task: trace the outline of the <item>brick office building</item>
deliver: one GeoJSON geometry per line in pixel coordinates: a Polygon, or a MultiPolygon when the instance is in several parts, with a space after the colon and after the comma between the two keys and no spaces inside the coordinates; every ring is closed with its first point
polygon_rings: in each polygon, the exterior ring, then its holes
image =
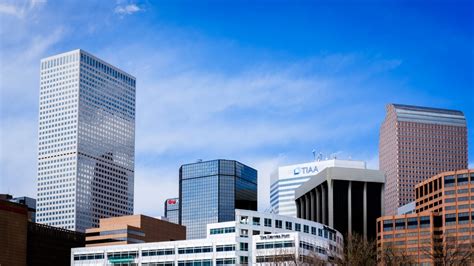
{"type": "Polygon", "coordinates": [[[28,209],[27,205],[12,202],[5,200],[0,200],[0,265],[18,266],[31,265],[68,265],[70,262],[70,256],[71,248],[79,247],[83,247],[85,243],[85,235],[81,233],[40,224],[28,221],[28,209]]]}
{"type": "Polygon", "coordinates": [[[414,189],[415,185],[439,173],[467,168],[467,129],[465,116],[461,111],[393,104],[388,104],[386,115],[380,130],[379,149],[379,169],[385,172],[386,177],[384,206],[385,214],[392,215],[396,214],[397,208],[415,200],[414,189]]]}
{"type": "Polygon", "coordinates": [[[127,244],[153,242],[167,241],[184,240],[186,239],[186,231],[185,227],[177,224],[143,215],[132,215],[128,216],[125,216],[100,219],[100,228],[94,228],[86,229],[86,246],[98,246],[127,244]]]}
{"type": "Polygon", "coordinates": [[[381,263],[385,263],[391,259],[399,260],[403,258],[406,263],[421,263],[436,264],[448,260],[457,264],[468,263],[474,263],[472,256],[474,247],[474,169],[442,173],[420,183],[415,187],[415,213],[391,216],[384,216],[377,219],[377,251],[381,263]]]}

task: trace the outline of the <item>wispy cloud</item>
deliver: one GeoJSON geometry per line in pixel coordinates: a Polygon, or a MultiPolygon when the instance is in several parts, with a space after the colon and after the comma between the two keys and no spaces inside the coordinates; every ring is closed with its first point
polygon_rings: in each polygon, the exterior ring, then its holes
{"type": "Polygon", "coordinates": [[[19,18],[24,18],[32,11],[36,8],[46,3],[46,0],[28,0],[8,1],[8,0],[1,3],[0,4],[0,14],[8,15],[13,16],[19,18]]]}
{"type": "Polygon", "coordinates": [[[134,4],[128,4],[126,5],[121,5],[117,6],[114,10],[115,13],[121,15],[129,15],[133,14],[142,10],[138,5],[134,4]]]}

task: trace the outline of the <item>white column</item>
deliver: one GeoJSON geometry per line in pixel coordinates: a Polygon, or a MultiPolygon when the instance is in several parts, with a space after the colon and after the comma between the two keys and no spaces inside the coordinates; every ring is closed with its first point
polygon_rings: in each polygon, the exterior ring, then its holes
{"type": "Polygon", "coordinates": [[[327,181],[328,185],[328,213],[329,219],[328,224],[329,226],[334,228],[334,219],[333,200],[333,187],[332,180],[329,180],[327,181]]]}

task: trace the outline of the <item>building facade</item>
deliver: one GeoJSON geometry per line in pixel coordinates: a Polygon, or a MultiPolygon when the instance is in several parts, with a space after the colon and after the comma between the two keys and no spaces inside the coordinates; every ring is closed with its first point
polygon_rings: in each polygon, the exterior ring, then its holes
{"type": "Polygon", "coordinates": [[[85,243],[85,237],[83,233],[63,229],[36,223],[29,221],[28,208],[26,204],[12,202],[4,199],[0,199],[0,265],[18,266],[31,265],[67,265],[70,261],[70,254],[71,248],[79,247],[83,247],[85,243]]]}
{"type": "Polygon", "coordinates": [[[27,207],[28,209],[28,220],[31,222],[36,222],[36,199],[29,197],[24,196],[22,197],[13,197],[12,195],[6,194],[0,194],[0,200],[5,200],[21,204],[27,207]]]}
{"type": "Polygon", "coordinates": [[[386,112],[386,116],[381,126],[379,144],[379,169],[385,172],[387,178],[384,205],[386,214],[393,215],[397,213],[397,208],[409,203],[415,199],[414,190],[415,185],[430,177],[442,172],[467,168],[467,129],[465,116],[461,111],[394,104],[388,104],[386,112]]]}
{"type": "Polygon", "coordinates": [[[270,189],[270,201],[272,212],[282,215],[297,217],[297,213],[294,193],[296,188],[297,188],[319,172],[323,170],[327,167],[344,167],[366,169],[366,163],[362,161],[345,160],[335,159],[329,159],[331,160],[316,161],[300,164],[284,166],[278,168],[278,171],[273,174],[271,180],[272,183],[270,189]]]}
{"type": "Polygon", "coordinates": [[[116,263],[124,263],[128,265],[167,265],[171,266],[204,265],[273,265],[277,262],[311,261],[315,259],[319,261],[327,261],[343,257],[343,236],[335,230],[319,223],[296,218],[245,210],[235,210],[235,220],[227,222],[210,224],[206,227],[206,238],[180,241],[148,243],[142,244],[96,247],[76,248],[71,250],[71,265],[106,265],[116,263]]]}
{"type": "Polygon", "coordinates": [[[167,241],[186,240],[186,232],[185,227],[177,224],[143,215],[131,215],[129,216],[113,217],[100,219],[100,228],[94,228],[86,229],[86,246],[98,246],[117,245],[154,242],[163,241],[167,241]]]}
{"type": "Polygon", "coordinates": [[[86,228],[98,226],[99,218],[128,215],[133,213],[135,119],[135,90],[136,82],[134,77],[82,50],[76,50],[41,59],[39,125],[37,221],[43,224],[84,232],[86,228]]]}
{"type": "Polygon", "coordinates": [[[231,160],[214,160],[183,165],[180,167],[179,180],[179,224],[186,226],[187,234],[187,239],[205,238],[206,234],[206,224],[213,223],[231,221],[235,220],[235,209],[240,209],[257,210],[257,171],[254,169],[239,162],[231,160]]]}
{"type": "Polygon", "coordinates": [[[168,220],[169,221],[173,223],[179,224],[179,198],[169,198],[171,199],[166,199],[164,204],[165,216],[168,220]]]}
{"type": "Polygon", "coordinates": [[[384,263],[388,260],[396,260],[405,259],[407,263],[427,264],[432,265],[436,264],[445,265],[444,262],[448,261],[454,265],[472,265],[474,260],[474,169],[447,172],[439,174],[418,184],[415,188],[415,213],[391,216],[384,216],[377,219],[377,249],[380,262],[384,263]]]}
{"type": "Polygon", "coordinates": [[[334,228],[345,235],[350,235],[355,232],[369,239],[375,239],[376,235],[375,227],[376,219],[382,215],[383,211],[383,196],[385,177],[381,171],[375,170],[340,167],[328,167],[297,188],[295,193],[297,209],[297,217],[322,223],[334,228]]]}

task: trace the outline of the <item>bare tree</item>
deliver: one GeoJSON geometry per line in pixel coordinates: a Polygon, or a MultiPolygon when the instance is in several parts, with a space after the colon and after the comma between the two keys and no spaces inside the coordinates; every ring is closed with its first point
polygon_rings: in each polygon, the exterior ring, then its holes
{"type": "Polygon", "coordinates": [[[335,263],[340,265],[359,266],[369,266],[377,264],[376,247],[376,242],[372,240],[365,239],[362,235],[355,233],[351,235],[346,237],[346,244],[344,250],[344,257],[335,263]]]}
{"type": "Polygon", "coordinates": [[[435,243],[435,245],[422,249],[422,254],[429,258],[433,261],[435,265],[443,266],[466,265],[471,265],[474,261],[474,244],[469,241],[461,242],[456,236],[446,235],[445,234],[443,242],[435,243]]]}
{"type": "Polygon", "coordinates": [[[388,266],[397,266],[414,265],[416,262],[410,254],[403,248],[395,248],[391,246],[389,246],[380,251],[378,255],[378,263],[381,264],[388,266]]]}

